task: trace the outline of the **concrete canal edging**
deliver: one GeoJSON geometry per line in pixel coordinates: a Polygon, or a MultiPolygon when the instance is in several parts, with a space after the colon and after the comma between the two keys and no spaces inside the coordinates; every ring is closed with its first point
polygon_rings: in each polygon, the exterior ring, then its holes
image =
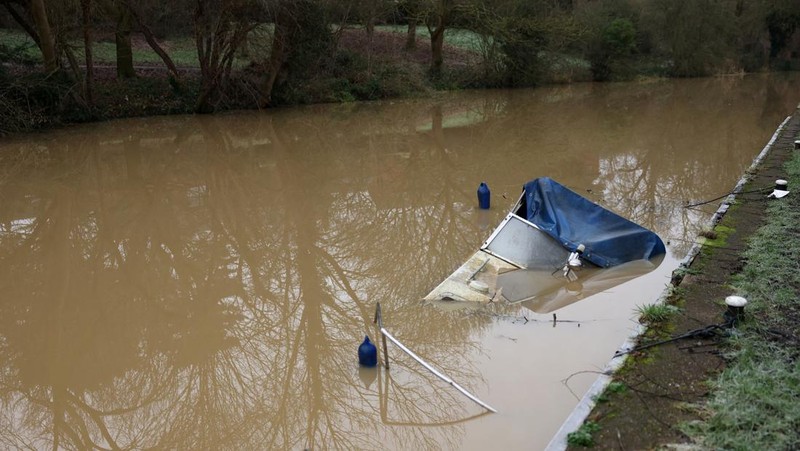
{"type": "MultiPolygon", "coordinates": [[[[620,346],[612,359],[608,362],[600,374],[552,438],[546,448],[549,451],[564,450],[568,447],[567,438],[570,433],[577,430],[584,422],[595,407],[597,397],[603,393],[613,379],[615,374],[627,361],[629,351],[633,349],[647,329],[644,325],[638,323],[631,334],[620,346]]],[[[791,119],[800,117],[800,113],[796,110],[793,115],[786,118],[778,127],[770,139],[739,180],[732,191],[722,202],[712,217],[708,222],[707,227],[712,228],[720,222],[745,186],[753,177],[757,170],[772,151],[782,133],[786,130],[791,119]]],[[[702,243],[695,243],[686,256],[673,271],[673,278],[656,300],[657,304],[665,303],[675,288],[682,283],[682,276],[700,253],[703,247],[702,243]]]]}

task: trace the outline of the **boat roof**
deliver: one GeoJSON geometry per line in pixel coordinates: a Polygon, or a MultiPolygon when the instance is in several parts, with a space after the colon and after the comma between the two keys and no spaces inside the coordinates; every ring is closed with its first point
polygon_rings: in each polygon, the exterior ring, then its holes
{"type": "Polygon", "coordinates": [[[635,260],[651,258],[666,253],[663,241],[653,232],[618,215],[570,190],[564,186],[547,177],[542,177],[530,181],[524,185],[520,211],[527,220],[552,237],[570,251],[575,251],[581,243],[586,247],[581,257],[601,267],[609,267],[635,260]]]}

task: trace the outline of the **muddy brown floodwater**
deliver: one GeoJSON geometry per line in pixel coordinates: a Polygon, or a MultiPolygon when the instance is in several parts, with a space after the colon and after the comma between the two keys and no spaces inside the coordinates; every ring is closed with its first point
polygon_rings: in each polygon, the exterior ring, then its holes
{"type": "Polygon", "coordinates": [[[683,203],[716,197],[728,192],[798,100],[799,75],[774,75],[620,84],[582,84],[530,90],[459,93],[428,100],[321,106],[229,115],[136,119],[79,127],[0,142],[0,447],[13,448],[326,449],[538,449],[544,447],[635,324],[636,306],[654,302],[717,204],[686,210],[683,203]],[[521,305],[444,309],[419,300],[475,251],[517,198],[524,181],[547,175],[622,215],[656,231],[668,245],[668,254],[658,269],[623,284],[557,309],[558,323],[521,305]],[[423,358],[500,411],[489,415],[391,346],[391,370],[359,370],[355,350],[365,334],[378,339],[372,322],[376,300],[382,303],[386,328],[423,358]],[[476,209],[476,188],[484,180],[493,191],[491,211],[476,209]]]}

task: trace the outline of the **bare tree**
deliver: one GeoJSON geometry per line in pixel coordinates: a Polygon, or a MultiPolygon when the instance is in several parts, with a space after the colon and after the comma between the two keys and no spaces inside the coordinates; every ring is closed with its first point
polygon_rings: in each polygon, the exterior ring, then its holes
{"type": "Polygon", "coordinates": [[[394,3],[386,0],[356,0],[354,6],[360,20],[364,25],[367,35],[371,38],[374,32],[375,25],[387,16],[395,7],[394,3]]]}
{"type": "MultiPolygon", "coordinates": [[[[262,83],[260,104],[267,107],[272,101],[273,90],[283,81],[294,78],[299,79],[316,75],[316,69],[332,54],[334,35],[341,34],[341,28],[332,34],[330,27],[329,5],[318,0],[278,0],[271,12],[274,29],[270,54],[266,64],[266,80],[262,83]]],[[[349,8],[345,8],[343,18],[349,14],[349,8]]]]}
{"type": "Polygon", "coordinates": [[[416,48],[416,44],[417,26],[419,21],[420,9],[420,0],[404,0],[397,6],[407,22],[407,29],[405,47],[406,50],[411,50],[416,48]]]}
{"type": "Polygon", "coordinates": [[[198,0],[195,10],[194,19],[194,34],[202,77],[200,94],[195,107],[196,112],[212,112],[221,99],[222,90],[228,84],[236,51],[245,43],[248,34],[255,26],[255,22],[251,18],[255,5],[246,0],[226,0],[222,1],[206,0],[198,0]]]}
{"type": "Polygon", "coordinates": [[[447,28],[450,24],[454,11],[456,0],[436,0],[432,4],[426,19],[426,24],[430,34],[431,46],[431,72],[433,76],[440,76],[443,64],[443,53],[444,35],[447,28]]]}
{"type": "Polygon", "coordinates": [[[82,13],[84,46],[85,58],[86,72],[84,88],[86,100],[90,106],[93,102],[93,85],[92,87],[94,72],[92,46],[91,9],[92,5],[91,0],[81,0],[81,7],[82,13]]]}
{"type": "Polygon", "coordinates": [[[55,38],[50,26],[50,22],[47,13],[46,6],[44,0],[31,0],[30,5],[30,10],[33,21],[35,25],[38,38],[38,43],[42,53],[45,72],[51,73],[59,70],[59,63],[56,51],[55,38]]]}
{"type": "Polygon", "coordinates": [[[292,24],[297,22],[294,21],[291,9],[291,2],[283,1],[279,1],[274,10],[274,29],[271,49],[269,59],[267,65],[267,74],[266,79],[262,87],[262,97],[260,102],[262,106],[268,106],[272,100],[272,93],[279,74],[283,67],[288,56],[289,50],[289,43],[293,28],[292,24]]]}
{"type": "Polygon", "coordinates": [[[30,4],[26,3],[21,0],[0,0],[0,4],[4,6],[9,14],[15,21],[32,39],[39,48],[41,46],[38,34],[34,25],[29,19],[30,15],[30,4]],[[25,10],[23,11],[18,11],[14,5],[18,5],[25,10]]]}
{"type": "Polygon", "coordinates": [[[148,44],[153,50],[162,60],[176,80],[180,78],[177,68],[168,54],[159,44],[150,28],[146,23],[141,14],[130,2],[123,0],[119,0],[122,5],[127,8],[142,32],[143,33],[148,44]]]}
{"type": "Polygon", "coordinates": [[[101,0],[99,5],[108,16],[111,17],[115,24],[115,29],[114,33],[115,37],[116,63],[117,78],[123,79],[137,77],[133,63],[132,38],[133,17],[130,9],[123,6],[121,3],[114,0],[101,0]]]}
{"type": "Polygon", "coordinates": [[[430,69],[432,77],[438,77],[441,73],[443,67],[444,55],[444,40],[446,30],[452,26],[454,21],[458,18],[463,20],[468,18],[473,11],[475,2],[472,0],[420,0],[418,4],[420,17],[424,20],[430,35],[431,47],[431,64],[430,69]]]}

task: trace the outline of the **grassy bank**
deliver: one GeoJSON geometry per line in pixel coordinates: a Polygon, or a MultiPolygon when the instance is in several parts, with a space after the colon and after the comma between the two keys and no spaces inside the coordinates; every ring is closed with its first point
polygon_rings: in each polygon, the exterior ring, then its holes
{"type": "MultiPolygon", "coordinates": [[[[712,397],[703,410],[705,419],[685,424],[682,429],[704,447],[711,449],[798,449],[800,445],[800,404],[797,399],[800,392],[800,305],[800,274],[797,264],[800,257],[800,197],[796,192],[783,199],[769,203],[767,211],[767,222],[752,238],[744,254],[747,264],[733,282],[735,290],[749,300],[746,323],[740,330],[740,334],[730,340],[729,365],[712,384],[712,397]]],[[[796,154],[785,166],[790,186],[800,186],[800,155],[796,154]]]]}

